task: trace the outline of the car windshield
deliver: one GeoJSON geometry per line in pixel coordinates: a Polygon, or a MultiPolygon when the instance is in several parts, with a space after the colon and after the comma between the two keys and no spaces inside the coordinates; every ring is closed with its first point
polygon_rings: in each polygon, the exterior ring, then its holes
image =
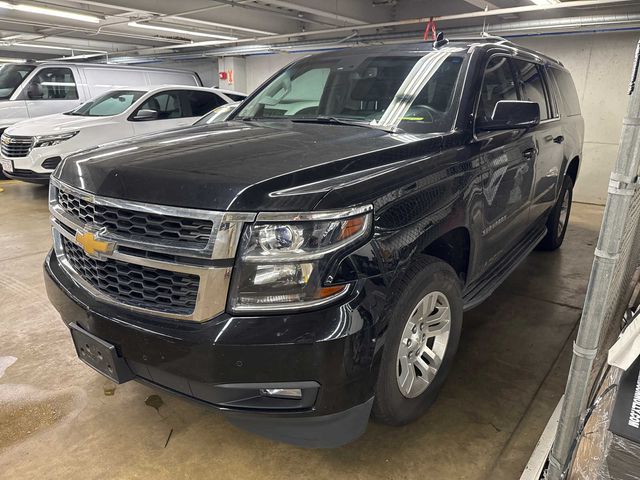
{"type": "Polygon", "coordinates": [[[234,103],[226,104],[218,107],[213,110],[204,116],[194,123],[194,125],[199,125],[215,123],[225,121],[229,115],[239,104],[239,101],[234,103]]]}
{"type": "Polygon", "coordinates": [[[0,99],[9,99],[16,90],[28,75],[36,66],[33,65],[6,64],[1,66],[0,67],[0,99]]]}
{"type": "Polygon", "coordinates": [[[147,92],[135,90],[121,90],[117,91],[108,92],[92,100],[85,103],[74,110],[67,113],[68,115],[87,116],[110,116],[117,115],[123,112],[147,92]]]}
{"type": "Polygon", "coordinates": [[[292,64],[266,85],[232,117],[241,120],[269,120],[280,119],[391,128],[400,127],[406,131],[424,133],[447,131],[452,127],[454,112],[454,94],[464,59],[464,54],[460,49],[447,48],[426,53],[391,54],[386,56],[373,56],[360,54],[311,57],[292,64]]]}

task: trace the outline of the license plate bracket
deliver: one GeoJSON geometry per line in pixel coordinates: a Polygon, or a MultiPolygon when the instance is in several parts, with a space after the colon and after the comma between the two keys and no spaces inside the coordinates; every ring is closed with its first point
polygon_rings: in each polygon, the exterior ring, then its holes
{"type": "Polygon", "coordinates": [[[12,173],[14,169],[13,166],[13,161],[9,159],[0,158],[0,165],[2,169],[3,170],[9,173],[12,173]]]}
{"type": "Polygon", "coordinates": [[[132,380],[135,376],[124,359],[118,355],[115,346],[95,336],[83,329],[75,323],[70,323],[69,326],[71,334],[78,357],[85,363],[98,372],[115,382],[119,384],[132,380]]]}

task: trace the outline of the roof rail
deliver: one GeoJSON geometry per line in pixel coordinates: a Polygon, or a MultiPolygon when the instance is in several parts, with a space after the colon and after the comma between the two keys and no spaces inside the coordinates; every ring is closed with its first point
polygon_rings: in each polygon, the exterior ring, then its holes
{"type": "Polygon", "coordinates": [[[452,42],[467,42],[476,41],[501,43],[502,42],[507,43],[511,43],[510,40],[503,38],[503,37],[486,34],[474,36],[458,36],[460,37],[453,36],[448,38],[452,42]]]}

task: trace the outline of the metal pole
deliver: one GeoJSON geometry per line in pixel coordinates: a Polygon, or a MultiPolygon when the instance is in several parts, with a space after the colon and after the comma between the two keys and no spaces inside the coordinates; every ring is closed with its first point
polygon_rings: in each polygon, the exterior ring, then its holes
{"type": "Polygon", "coordinates": [[[560,480],[570,461],[572,444],[577,434],[580,418],[586,407],[590,375],[609,305],[611,281],[616,269],[622,267],[618,262],[627,216],[637,181],[640,163],[640,88],[634,86],[640,58],[640,40],[635,55],[634,68],[629,92],[630,98],[627,115],[624,120],[617,160],[610,177],[607,201],[586,295],[578,333],[573,349],[573,357],[565,392],[564,402],[554,443],[550,454],[547,480],[560,480]]]}

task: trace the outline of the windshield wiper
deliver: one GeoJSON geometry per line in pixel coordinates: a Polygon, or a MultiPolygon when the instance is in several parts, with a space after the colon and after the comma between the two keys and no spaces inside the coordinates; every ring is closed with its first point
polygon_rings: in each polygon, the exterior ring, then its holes
{"type": "Polygon", "coordinates": [[[245,117],[237,117],[232,120],[249,121],[274,120],[288,120],[288,118],[283,116],[272,116],[268,117],[260,116],[249,116],[245,117]]]}
{"type": "Polygon", "coordinates": [[[361,121],[353,121],[348,119],[344,119],[332,116],[321,116],[313,118],[290,118],[291,122],[306,123],[328,124],[333,125],[342,125],[355,126],[374,129],[382,130],[388,132],[392,132],[392,130],[371,124],[367,122],[361,121]]]}

